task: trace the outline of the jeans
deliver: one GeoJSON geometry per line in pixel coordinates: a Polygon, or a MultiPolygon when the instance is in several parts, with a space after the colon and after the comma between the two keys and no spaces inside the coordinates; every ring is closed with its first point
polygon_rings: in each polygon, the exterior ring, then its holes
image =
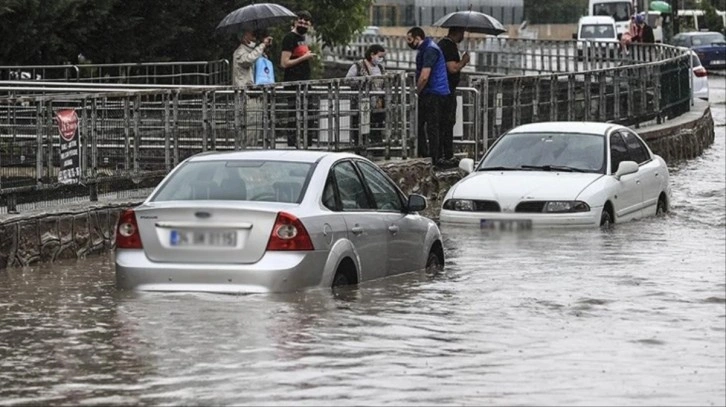
{"type": "Polygon", "coordinates": [[[447,100],[447,96],[428,94],[419,95],[418,106],[418,132],[417,136],[418,146],[418,152],[420,157],[431,157],[433,165],[442,158],[440,146],[440,134],[445,104],[447,100]]]}

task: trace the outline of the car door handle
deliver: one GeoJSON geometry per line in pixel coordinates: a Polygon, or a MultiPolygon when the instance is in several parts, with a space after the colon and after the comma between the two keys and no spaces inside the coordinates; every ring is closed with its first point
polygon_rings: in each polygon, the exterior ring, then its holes
{"type": "Polygon", "coordinates": [[[388,227],[389,232],[395,235],[396,234],[398,233],[399,229],[399,227],[395,225],[392,225],[388,227]]]}
{"type": "Polygon", "coordinates": [[[359,226],[354,226],[351,230],[353,234],[358,235],[362,234],[363,232],[363,228],[359,226]]]}

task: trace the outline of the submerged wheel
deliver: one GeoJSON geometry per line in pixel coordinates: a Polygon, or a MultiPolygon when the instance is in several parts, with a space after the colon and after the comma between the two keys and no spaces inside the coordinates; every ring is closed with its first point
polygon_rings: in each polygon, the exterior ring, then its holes
{"type": "Polygon", "coordinates": [[[603,208],[601,216],[600,225],[601,228],[609,228],[613,222],[612,217],[609,211],[605,208],[603,208]]]}
{"type": "Polygon", "coordinates": [[[444,265],[443,261],[437,252],[431,251],[429,254],[426,265],[426,272],[432,274],[436,273],[442,270],[444,265]]]}
{"type": "Polygon", "coordinates": [[[665,201],[662,197],[658,200],[656,212],[656,216],[660,216],[664,215],[667,211],[667,206],[665,201]]]}
{"type": "Polygon", "coordinates": [[[341,267],[337,271],[333,279],[332,287],[336,287],[353,285],[357,283],[357,280],[355,275],[355,271],[347,267],[341,267]]]}

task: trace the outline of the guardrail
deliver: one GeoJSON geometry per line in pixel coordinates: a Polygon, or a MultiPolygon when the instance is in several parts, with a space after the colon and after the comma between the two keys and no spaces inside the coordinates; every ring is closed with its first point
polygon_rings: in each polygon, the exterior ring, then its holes
{"type": "MultiPolygon", "coordinates": [[[[163,84],[168,78],[154,74],[137,76],[141,84],[128,84],[129,75],[107,76],[106,84],[97,80],[61,82],[0,81],[0,212],[16,210],[24,201],[91,196],[140,185],[152,186],[172,167],[192,154],[213,150],[285,148],[348,150],[383,159],[416,156],[417,100],[411,72],[414,51],[387,48],[387,75],[376,78],[329,79],[236,89],[228,86],[163,84]],[[59,164],[59,140],[53,112],[62,109],[75,109],[80,116],[81,176],[79,185],[60,185],[57,180],[59,164]]],[[[609,121],[636,126],[648,120],[660,121],[688,111],[691,101],[689,52],[664,45],[634,46],[628,51],[603,52],[598,44],[589,44],[578,57],[576,41],[495,40],[499,50],[479,49],[476,58],[476,68],[502,63],[486,75],[469,71],[468,82],[457,90],[460,109],[454,133],[456,152],[478,158],[500,134],[519,124],[549,120],[588,120],[609,121]]],[[[400,43],[401,38],[390,38],[388,45],[400,43]]],[[[214,60],[208,66],[227,66],[214,60]]]]}

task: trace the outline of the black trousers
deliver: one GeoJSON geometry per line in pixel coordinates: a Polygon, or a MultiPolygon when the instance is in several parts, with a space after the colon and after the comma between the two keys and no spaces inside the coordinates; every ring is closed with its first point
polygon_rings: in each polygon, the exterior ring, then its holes
{"type": "Polygon", "coordinates": [[[447,96],[443,96],[430,94],[424,94],[419,96],[418,104],[418,132],[417,136],[419,157],[431,157],[433,165],[442,158],[440,146],[440,135],[445,104],[447,101],[447,96]]]}
{"type": "Polygon", "coordinates": [[[453,159],[453,131],[456,121],[457,99],[455,93],[453,93],[446,97],[446,101],[444,105],[444,111],[442,115],[440,135],[440,148],[442,159],[453,159]]]}

